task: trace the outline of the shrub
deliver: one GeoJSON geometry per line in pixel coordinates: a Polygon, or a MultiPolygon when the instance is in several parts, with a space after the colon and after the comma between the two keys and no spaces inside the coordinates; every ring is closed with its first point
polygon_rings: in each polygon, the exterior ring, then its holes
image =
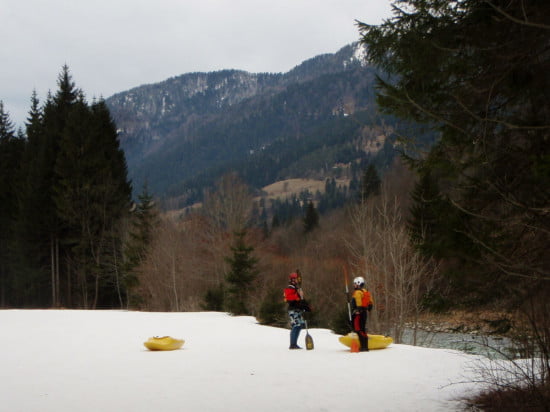
{"type": "Polygon", "coordinates": [[[221,284],[217,287],[208,289],[204,297],[204,302],[201,306],[203,310],[212,311],[223,311],[224,307],[224,291],[223,284],[221,284]]]}
{"type": "Polygon", "coordinates": [[[266,296],[259,309],[258,320],[260,324],[283,327],[287,325],[287,317],[285,308],[285,304],[281,299],[281,292],[276,289],[272,289],[266,296]]]}

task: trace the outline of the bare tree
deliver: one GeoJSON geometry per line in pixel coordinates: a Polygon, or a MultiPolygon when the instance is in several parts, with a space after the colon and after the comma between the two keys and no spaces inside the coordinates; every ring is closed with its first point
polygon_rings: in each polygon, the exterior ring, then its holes
{"type": "Polygon", "coordinates": [[[199,310],[206,291],[219,285],[224,281],[228,268],[225,258],[230,252],[233,232],[244,227],[248,221],[252,203],[252,199],[248,189],[233,173],[223,177],[218,183],[215,191],[206,193],[204,206],[182,219],[175,217],[165,216],[155,235],[146,260],[139,270],[140,274],[141,293],[149,309],[172,311],[199,310]]]}
{"type": "Polygon", "coordinates": [[[383,186],[381,195],[367,200],[355,206],[350,213],[353,231],[352,236],[347,242],[351,257],[351,263],[355,274],[363,276],[374,298],[376,310],[372,312],[370,320],[371,327],[384,333],[391,333],[396,342],[401,342],[406,322],[417,320],[422,309],[421,304],[422,297],[432,288],[437,275],[437,264],[431,259],[427,260],[421,257],[414,249],[410,242],[406,226],[397,199],[388,194],[387,188],[383,186]]]}
{"type": "Polygon", "coordinates": [[[206,192],[202,212],[208,219],[214,229],[231,233],[241,230],[246,227],[250,216],[252,205],[252,197],[249,188],[239,178],[236,173],[225,174],[217,183],[214,192],[206,192]]]}
{"type": "Polygon", "coordinates": [[[200,212],[204,219],[200,236],[208,246],[207,253],[211,256],[204,262],[210,272],[214,273],[218,284],[222,283],[228,269],[224,258],[229,254],[233,233],[245,228],[249,220],[252,208],[252,197],[249,188],[238,177],[234,172],[223,176],[217,183],[214,191],[207,191],[204,196],[204,202],[200,212]]]}

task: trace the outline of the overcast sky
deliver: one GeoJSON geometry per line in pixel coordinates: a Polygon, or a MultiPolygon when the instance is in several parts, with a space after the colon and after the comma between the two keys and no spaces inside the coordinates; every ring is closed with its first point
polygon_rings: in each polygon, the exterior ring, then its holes
{"type": "Polygon", "coordinates": [[[377,25],[390,16],[390,0],[102,0],[0,0],[0,66],[0,99],[16,126],[22,126],[28,113],[31,94],[35,89],[41,102],[45,101],[48,91],[57,91],[57,78],[63,65],[67,64],[77,87],[84,91],[88,101],[95,97],[107,97],[140,85],[154,83],[189,72],[206,72],[227,69],[239,69],[251,72],[286,72],[307,59],[323,53],[333,53],[359,38],[355,20],[377,25]]]}

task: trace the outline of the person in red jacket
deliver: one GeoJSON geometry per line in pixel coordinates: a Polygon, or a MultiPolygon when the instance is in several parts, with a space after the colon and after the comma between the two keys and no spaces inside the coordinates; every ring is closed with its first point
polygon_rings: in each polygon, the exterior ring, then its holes
{"type": "Polygon", "coordinates": [[[288,313],[290,320],[291,331],[290,332],[290,344],[289,349],[301,349],[297,343],[300,332],[305,325],[303,314],[304,310],[302,305],[304,297],[303,292],[300,285],[301,281],[299,273],[290,273],[289,280],[289,285],[284,290],[284,298],[288,305],[288,313]]]}
{"type": "Polygon", "coordinates": [[[354,284],[354,291],[351,298],[352,322],[353,329],[358,335],[360,346],[360,351],[369,351],[368,346],[368,338],[366,326],[367,318],[367,312],[372,311],[373,304],[370,292],[365,287],[365,282],[363,277],[356,277],[353,282],[354,284]]]}

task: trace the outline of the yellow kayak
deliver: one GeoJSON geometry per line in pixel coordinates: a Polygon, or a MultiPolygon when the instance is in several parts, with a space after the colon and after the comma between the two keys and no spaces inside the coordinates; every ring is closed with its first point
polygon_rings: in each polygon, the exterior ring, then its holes
{"type": "Polygon", "coordinates": [[[150,350],[155,351],[161,351],[161,350],[165,351],[174,350],[181,348],[184,344],[184,340],[176,339],[169,336],[165,336],[163,337],[153,337],[149,338],[145,343],[144,341],[144,346],[150,350]]]}
{"type": "MultiPolygon", "coordinates": [[[[368,346],[369,350],[372,349],[381,349],[385,348],[390,345],[393,341],[392,337],[382,335],[378,335],[368,334],[368,346]]],[[[359,345],[359,340],[357,335],[354,331],[344,336],[339,337],[339,341],[345,346],[350,347],[355,340],[359,345]]]]}

